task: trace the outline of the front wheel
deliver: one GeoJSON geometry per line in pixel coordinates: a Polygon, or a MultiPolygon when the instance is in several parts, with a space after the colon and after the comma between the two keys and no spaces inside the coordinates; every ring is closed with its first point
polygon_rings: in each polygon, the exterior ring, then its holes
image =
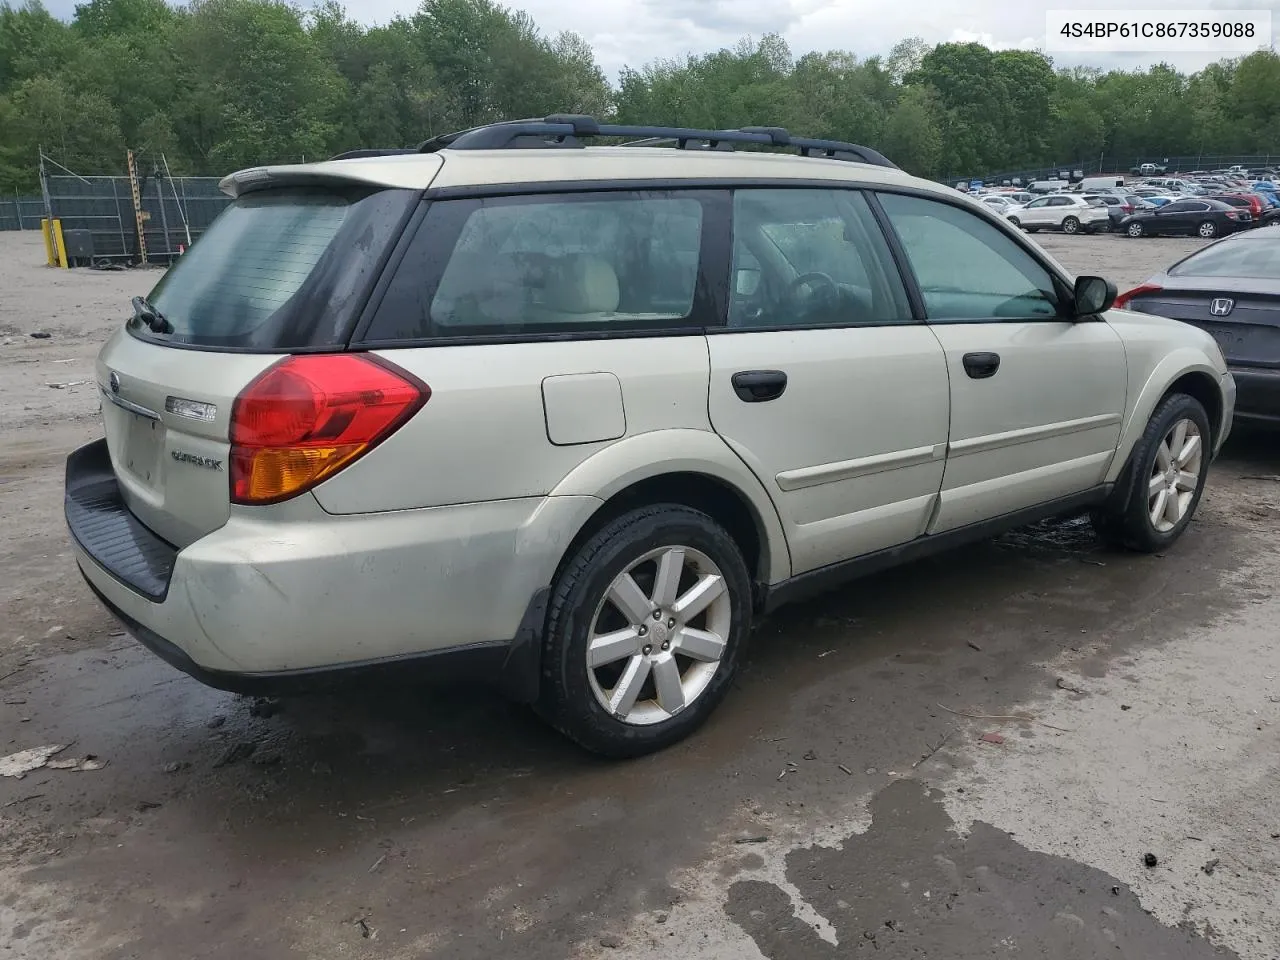
{"type": "Polygon", "coordinates": [[[1069,234],[1076,234],[1080,228],[1080,222],[1076,217],[1068,216],[1062,222],[1061,228],[1064,233],[1069,234]]]}
{"type": "Polygon", "coordinates": [[[1179,538],[1191,521],[1202,494],[1211,459],[1211,430],[1206,412],[1199,401],[1185,394],[1172,394],[1163,401],[1151,417],[1146,430],[1136,446],[1117,490],[1118,497],[1093,515],[1095,529],[1110,544],[1142,552],[1154,552],[1166,548],[1179,538]]]}
{"type": "Polygon", "coordinates": [[[691,734],[716,707],[728,689],[752,620],[750,576],[739,546],[712,517],[682,505],[660,504],[634,510],[608,523],[577,550],[556,579],[549,608],[543,662],[543,691],[538,711],[566,735],[593,752],[613,757],[633,757],[661,749],[691,734]]]}
{"type": "Polygon", "coordinates": [[[1016,217],[1010,217],[1007,218],[1010,224],[1012,224],[1015,228],[1019,228],[1021,225],[1020,220],[1016,217]]]}

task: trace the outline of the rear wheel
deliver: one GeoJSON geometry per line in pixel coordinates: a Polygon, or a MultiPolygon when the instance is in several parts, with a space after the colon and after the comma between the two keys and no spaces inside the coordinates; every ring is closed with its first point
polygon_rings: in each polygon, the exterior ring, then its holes
{"type": "Polygon", "coordinates": [[[1189,524],[1201,497],[1211,458],[1211,431],[1207,415],[1199,401],[1185,394],[1173,394],[1164,400],[1154,413],[1119,482],[1118,498],[1092,515],[1095,529],[1109,544],[1143,552],[1154,552],[1169,546],[1180,537],[1189,524]]]}
{"type": "Polygon", "coordinates": [[[1075,234],[1079,232],[1080,226],[1080,222],[1075,216],[1067,216],[1062,222],[1061,228],[1064,233],[1069,234],[1075,234]]]}
{"type": "Polygon", "coordinates": [[[1017,217],[1010,216],[1006,219],[1016,228],[1018,228],[1022,225],[1017,217]]]}
{"type": "Polygon", "coordinates": [[[1216,225],[1211,221],[1205,221],[1200,224],[1197,230],[1198,235],[1202,238],[1206,239],[1210,239],[1216,236],[1218,231],[1216,225]]]}
{"type": "Polygon", "coordinates": [[[750,578],[741,551],[729,534],[711,517],[682,505],[661,504],[635,510],[610,522],[580,547],[564,568],[554,587],[548,614],[543,667],[543,693],[538,711],[561,731],[591,751],[613,757],[637,756],[669,746],[696,730],[726,694],[752,621],[750,578]]]}
{"type": "Polygon", "coordinates": [[[1138,222],[1133,222],[1128,225],[1126,231],[1128,236],[1135,238],[1142,237],[1144,233],[1144,229],[1142,224],[1138,222]]]}

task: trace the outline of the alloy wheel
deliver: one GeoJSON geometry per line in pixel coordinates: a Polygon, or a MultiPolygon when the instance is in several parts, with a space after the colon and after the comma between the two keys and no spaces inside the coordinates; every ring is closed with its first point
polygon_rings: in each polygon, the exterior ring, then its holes
{"type": "Polygon", "coordinates": [[[597,701],[612,717],[632,725],[649,725],[665,721],[690,706],[708,687],[726,652],[733,619],[730,593],[724,575],[710,557],[690,547],[674,545],[652,550],[633,562],[613,580],[592,616],[586,651],[588,678],[597,701]]]}
{"type": "Polygon", "coordinates": [[[1157,448],[1148,490],[1148,505],[1151,522],[1157,532],[1166,533],[1172,530],[1183,520],[1193,503],[1198,485],[1204,452],[1200,428],[1191,419],[1181,419],[1173,424],[1157,448]]]}

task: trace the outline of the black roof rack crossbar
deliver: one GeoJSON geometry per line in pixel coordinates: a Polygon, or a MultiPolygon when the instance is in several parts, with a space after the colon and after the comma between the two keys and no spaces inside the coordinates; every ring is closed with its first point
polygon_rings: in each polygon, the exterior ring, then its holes
{"type": "Polygon", "coordinates": [[[419,145],[419,152],[434,152],[442,149],[465,150],[550,147],[581,147],[584,139],[593,137],[630,138],[624,146],[649,146],[674,143],[679,149],[732,149],[736,144],[789,148],[806,157],[820,157],[859,162],[894,168],[894,164],[874,149],[846,142],[793,137],[782,127],[746,127],[734,130],[720,130],[604,124],[586,115],[553,115],[545,118],[499,122],[432,138],[419,145]]]}

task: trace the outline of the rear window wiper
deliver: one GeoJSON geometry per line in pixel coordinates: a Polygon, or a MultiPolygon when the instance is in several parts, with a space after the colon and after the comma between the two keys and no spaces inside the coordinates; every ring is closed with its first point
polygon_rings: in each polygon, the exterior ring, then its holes
{"type": "Polygon", "coordinates": [[[142,296],[134,296],[131,301],[134,311],[135,318],[144,322],[153,333],[162,334],[172,334],[174,330],[173,326],[164,316],[142,296]]]}

